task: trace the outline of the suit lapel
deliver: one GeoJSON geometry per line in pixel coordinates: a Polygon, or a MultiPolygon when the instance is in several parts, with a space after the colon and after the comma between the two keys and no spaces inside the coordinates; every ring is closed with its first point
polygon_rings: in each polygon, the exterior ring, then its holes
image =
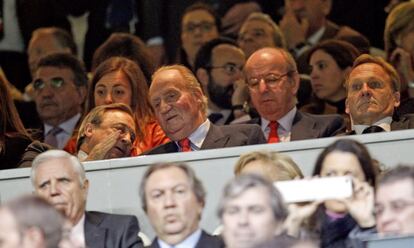
{"type": "Polygon", "coordinates": [[[290,140],[292,141],[305,139],[307,138],[311,138],[318,137],[318,135],[315,130],[314,128],[315,124],[315,121],[309,118],[307,118],[298,111],[297,111],[294,118],[292,125],[291,133],[291,137],[290,140]]]}
{"type": "Polygon", "coordinates": [[[224,135],[218,126],[217,126],[212,123],[211,122],[210,127],[210,128],[203,143],[201,147],[201,150],[206,149],[212,149],[220,147],[225,147],[229,139],[229,135],[224,136],[224,135]]]}
{"type": "Polygon", "coordinates": [[[102,216],[97,215],[97,214],[86,212],[85,221],[85,242],[87,247],[94,248],[100,248],[105,247],[106,236],[106,232],[107,232],[106,228],[100,228],[99,226],[102,221],[102,216]]]}

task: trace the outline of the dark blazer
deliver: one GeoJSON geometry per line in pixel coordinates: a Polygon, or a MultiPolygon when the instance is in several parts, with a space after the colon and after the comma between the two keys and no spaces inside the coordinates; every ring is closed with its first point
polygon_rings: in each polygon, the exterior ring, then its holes
{"type": "MultiPolygon", "coordinates": [[[[391,131],[396,131],[409,129],[413,129],[414,127],[414,114],[409,114],[392,121],[391,124],[391,131]]],[[[352,130],[347,132],[343,135],[354,135],[356,134],[354,130],[352,130]]]]}
{"type": "Polygon", "coordinates": [[[138,236],[139,230],[138,220],[135,216],[110,214],[98,212],[85,212],[85,239],[86,247],[93,248],[133,248],[144,247],[142,241],[138,236]]]}
{"type": "MultiPolygon", "coordinates": [[[[194,248],[224,248],[224,243],[221,238],[220,238],[217,236],[212,236],[207,233],[204,231],[202,231],[202,234],[199,240],[194,248]]],[[[158,243],[157,238],[155,238],[149,248],[160,248],[159,244],[158,243]]]]}
{"type": "MultiPolygon", "coordinates": [[[[245,124],[239,124],[219,126],[211,123],[210,128],[204,141],[201,147],[201,150],[210,149],[229,147],[241,146],[245,145],[262,144],[267,142],[259,126],[255,125],[245,124]]],[[[165,144],[159,146],[143,154],[146,154],[144,155],[159,154],[177,152],[180,150],[179,149],[175,142],[172,141],[165,144]]]]}
{"type": "MultiPolygon", "coordinates": [[[[345,133],[345,123],[343,119],[340,115],[314,115],[297,111],[292,124],[291,135],[290,140],[293,141],[299,140],[310,139],[335,136],[341,133],[345,133]]],[[[254,118],[247,123],[261,124],[261,118],[254,118]]]]}

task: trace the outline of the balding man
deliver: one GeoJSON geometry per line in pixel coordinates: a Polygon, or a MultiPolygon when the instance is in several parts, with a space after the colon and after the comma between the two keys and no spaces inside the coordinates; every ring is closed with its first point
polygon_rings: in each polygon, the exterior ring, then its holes
{"type": "Polygon", "coordinates": [[[252,103],[261,117],[250,120],[249,123],[254,123],[260,125],[269,143],[285,142],[290,141],[325,137],[329,137],[345,131],[345,127],[344,120],[338,115],[332,115],[320,116],[303,113],[297,110],[296,106],[297,100],[296,96],[299,86],[299,76],[295,62],[292,56],[286,50],[279,48],[264,48],[254,52],[247,61],[244,69],[252,103]]]}
{"type": "Polygon", "coordinates": [[[157,147],[146,154],[155,154],[209,149],[266,143],[261,130],[257,125],[248,125],[244,124],[227,126],[216,126],[207,119],[207,99],[204,95],[199,82],[188,68],[179,65],[161,67],[154,73],[153,78],[149,92],[150,103],[154,109],[156,117],[161,127],[165,133],[172,141],[157,147]]]}
{"type": "Polygon", "coordinates": [[[346,134],[359,134],[372,133],[386,131],[400,130],[414,128],[414,116],[393,117],[395,109],[400,105],[400,89],[401,85],[399,76],[395,69],[388,63],[381,58],[372,56],[365,53],[356,59],[345,84],[347,89],[346,111],[350,116],[352,127],[352,131],[346,134]]]}

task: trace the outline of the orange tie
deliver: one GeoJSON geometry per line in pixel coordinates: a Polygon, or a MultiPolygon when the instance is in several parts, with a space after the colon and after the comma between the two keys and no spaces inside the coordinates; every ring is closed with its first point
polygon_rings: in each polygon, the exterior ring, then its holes
{"type": "Polygon", "coordinates": [[[271,121],[268,126],[269,126],[270,130],[268,138],[268,142],[266,143],[278,143],[279,141],[279,137],[277,132],[278,126],[278,122],[276,121],[271,121]]]}
{"type": "Polygon", "coordinates": [[[185,138],[181,140],[180,139],[179,143],[182,152],[191,152],[192,150],[190,144],[190,140],[187,138],[185,138]]]}

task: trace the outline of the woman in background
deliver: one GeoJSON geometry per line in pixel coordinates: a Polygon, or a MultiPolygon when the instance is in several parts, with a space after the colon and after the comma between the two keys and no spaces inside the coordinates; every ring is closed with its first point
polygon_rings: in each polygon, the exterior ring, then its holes
{"type": "Polygon", "coordinates": [[[12,99],[7,83],[6,79],[0,74],[0,146],[0,169],[7,169],[16,168],[26,148],[32,141],[29,135],[25,129],[21,121],[12,99]]]}

